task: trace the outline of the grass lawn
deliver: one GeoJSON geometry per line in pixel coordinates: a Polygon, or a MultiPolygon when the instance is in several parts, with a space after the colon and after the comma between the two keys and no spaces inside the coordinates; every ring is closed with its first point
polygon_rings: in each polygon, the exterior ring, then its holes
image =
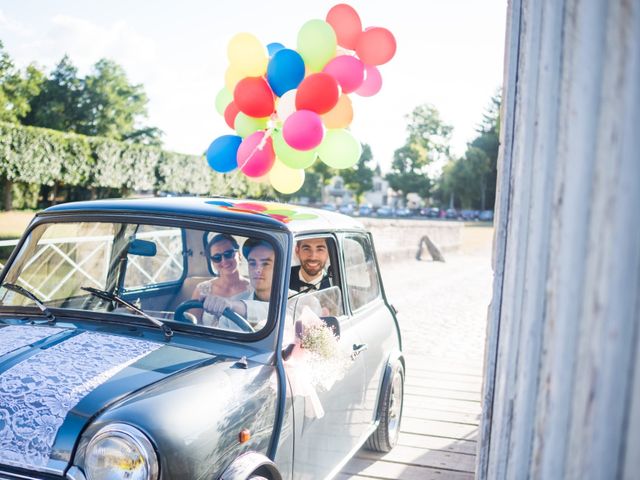
{"type": "Polygon", "coordinates": [[[0,211],[0,239],[12,239],[19,238],[22,234],[35,214],[35,211],[0,211]]]}

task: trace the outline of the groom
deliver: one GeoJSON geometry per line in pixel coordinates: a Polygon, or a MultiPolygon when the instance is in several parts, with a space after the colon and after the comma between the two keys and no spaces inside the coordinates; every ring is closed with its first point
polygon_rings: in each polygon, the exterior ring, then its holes
{"type": "Polygon", "coordinates": [[[320,290],[331,287],[331,280],[328,271],[325,269],[329,256],[326,239],[322,238],[310,238],[297,241],[295,249],[295,253],[300,262],[300,266],[292,267],[290,279],[290,289],[295,291],[320,290]]]}

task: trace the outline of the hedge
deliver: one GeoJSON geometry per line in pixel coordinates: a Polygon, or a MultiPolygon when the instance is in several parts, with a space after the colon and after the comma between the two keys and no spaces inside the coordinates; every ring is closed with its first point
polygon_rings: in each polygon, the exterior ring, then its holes
{"type": "Polygon", "coordinates": [[[124,196],[131,191],[142,191],[187,193],[201,195],[209,194],[258,197],[262,196],[273,197],[273,191],[262,184],[247,181],[243,176],[236,173],[223,175],[212,171],[203,156],[186,155],[162,150],[158,148],[131,144],[102,137],[95,137],[0,122],[0,179],[18,184],[80,187],[88,189],[117,189],[124,196]]]}

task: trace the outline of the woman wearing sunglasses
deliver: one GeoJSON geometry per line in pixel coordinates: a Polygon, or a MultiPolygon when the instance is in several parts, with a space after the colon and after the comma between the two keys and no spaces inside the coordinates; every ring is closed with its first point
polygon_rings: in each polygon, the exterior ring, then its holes
{"type": "MultiPolygon", "coordinates": [[[[202,300],[209,295],[226,298],[230,300],[240,300],[249,298],[252,293],[249,280],[240,275],[239,266],[239,244],[230,234],[217,234],[208,243],[206,252],[213,269],[217,276],[209,280],[199,283],[194,290],[192,299],[202,300]]],[[[201,310],[192,311],[198,319],[198,323],[208,326],[227,328],[220,323],[227,320],[223,317],[217,317],[201,310]]]]}

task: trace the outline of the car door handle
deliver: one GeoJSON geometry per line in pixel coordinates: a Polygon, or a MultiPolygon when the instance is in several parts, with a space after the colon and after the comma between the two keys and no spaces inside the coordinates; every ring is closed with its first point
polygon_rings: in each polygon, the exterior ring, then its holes
{"type": "Polygon", "coordinates": [[[353,344],[351,356],[351,359],[354,360],[363,352],[368,349],[368,344],[364,343],[362,344],[353,344]]]}

